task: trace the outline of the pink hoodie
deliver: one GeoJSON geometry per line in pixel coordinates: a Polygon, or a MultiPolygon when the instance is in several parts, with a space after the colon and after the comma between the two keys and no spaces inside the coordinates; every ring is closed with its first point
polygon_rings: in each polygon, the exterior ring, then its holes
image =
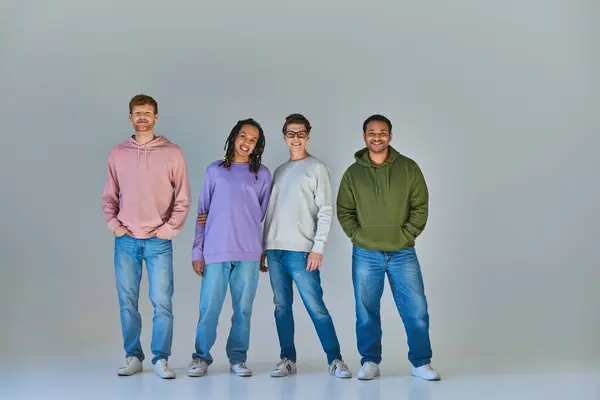
{"type": "Polygon", "coordinates": [[[136,239],[150,238],[150,232],[156,229],[167,237],[172,237],[181,231],[190,208],[190,188],[186,164],[182,150],[163,136],[157,136],[147,144],[140,144],[131,136],[126,142],[116,145],[108,155],[108,171],[102,199],[102,205],[106,221],[111,231],[122,225],[130,231],[136,239]]]}

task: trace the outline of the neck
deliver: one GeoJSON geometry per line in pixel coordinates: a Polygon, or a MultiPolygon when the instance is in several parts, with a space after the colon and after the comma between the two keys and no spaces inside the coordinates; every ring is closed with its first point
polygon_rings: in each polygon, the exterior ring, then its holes
{"type": "Polygon", "coordinates": [[[149,131],[147,132],[135,132],[135,136],[134,134],[135,139],[138,143],[143,144],[147,143],[152,140],[153,140],[154,136],[154,132],[153,131],[149,131]]]}
{"type": "Polygon", "coordinates": [[[290,152],[290,160],[293,161],[300,160],[306,158],[310,156],[308,152],[305,150],[302,152],[290,152]]]}
{"type": "Polygon", "coordinates": [[[234,154],[233,159],[232,157],[232,162],[239,163],[249,163],[249,157],[244,157],[237,154],[234,154]]]}
{"type": "Polygon", "coordinates": [[[375,165],[379,166],[384,164],[387,160],[389,156],[389,148],[384,151],[379,153],[374,153],[370,151],[369,152],[369,157],[372,163],[375,165]]]}

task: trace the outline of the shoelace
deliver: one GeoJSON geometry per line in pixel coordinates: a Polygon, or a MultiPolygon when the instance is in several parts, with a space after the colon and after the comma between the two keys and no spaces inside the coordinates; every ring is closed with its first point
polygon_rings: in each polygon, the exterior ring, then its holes
{"type": "Polygon", "coordinates": [[[130,366],[133,361],[133,356],[129,357],[127,357],[125,362],[125,366],[126,368],[130,366]]]}
{"type": "Polygon", "coordinates": [[[287,367],[290,362],[290,361],[286,359],[282,359],[276,366],[276,370],[278,371],[282,371],[283,369],[287,368],[287,367]]]}
{"type": "Polygon", "coordinates": [[[336,365],[337,365],[337,367],[343,371],[349,371],[349,370],[346,364],[342,361],[338,361],[336,365]]]}
{"type": "Polygon", "coordinates": [[[198,359],[194,359],[189,363],[189,367],[192,368],[200,368],[202,363],[202,360],[198,359]]]}
{"type": "Polygon", "coordinates": [[[330,374],[334,375],[336,368],[342,371],[349,371],[348,367],[347,367],[343,361],[340,360],[336,360],[331,364],[330,369],[330,374]]]}

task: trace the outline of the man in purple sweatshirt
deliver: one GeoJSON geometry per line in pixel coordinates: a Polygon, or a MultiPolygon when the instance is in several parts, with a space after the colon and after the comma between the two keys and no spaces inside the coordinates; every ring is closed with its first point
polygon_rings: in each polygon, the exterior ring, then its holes
{"type": "Polygon", "coordinates": [[[233,308],[232,324],[226,347],[231,372],[239,376],[251,376],[252,372],[246,365],[246,357],[249,346],[251,315],[259,277],[259,270],[263,264],[262,226],[269,200],[272,177],[268,168],[260,163],[265,144],[265,138],[261,126],[251,118],[237,122],[226,142],[226,154],[224,158],[209,165],[206,171],[198,206],[198,214],[208,214],[205,225],[197,222],[192,254],[192,263],[195,272],[202,277],[199,317],[196,334],[195,349],[189,366],[188,377],[203,377],[213,360],[209,352],[216,340],[218,320],[229,284],[233,308]]]}

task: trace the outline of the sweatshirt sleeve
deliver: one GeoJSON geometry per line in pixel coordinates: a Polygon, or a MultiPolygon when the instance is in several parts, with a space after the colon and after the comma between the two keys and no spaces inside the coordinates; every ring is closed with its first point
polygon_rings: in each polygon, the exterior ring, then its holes
{"type": "Polygon", "coordinates": [[[338,193],[337,200],[337,218],[345,234],[351,239],[354,237],[359,227],[359,224],[357,215],[356,204],[353,191],[350,182],[349,173],[347,170],[343,176],[338,193]]]}
{"type": "Polygon", "coordinates": [[[263,184],[259,193],[258,199],[261,207],[262,214],[261,218],[261,222],[264,221],[266,214],[270,198],[272,183],[272,175],[270,171],[265,167],[264,180],[263,184]]]}
{"type": "Polygon", "coordinates": [[[175,190],[175,199],[171,215],[168,221],[158,228],[158,232],[167,237],[172,237],[180,233],[183,228],[184,224],[189,212],[191,200],[190,186],[188,172],[183,152],[181,152],[177,160],[174,164],[172,172],[172,183],[175,190]]]}
{"type": "Polygon", "coordinates": [[[316,170],[316,180],[315,203],[318,209],[317,216],[317,225],[313,243],[312,252],[323,254],[330,230],[333,211],[331,181],[329,171],[325,165],[320,165],[316,170]]]}
{"type": "MultiPolygon", "coordinates": [[[[198,201],[198,215],[208,213],[210,208],[212,198],[214,190],[214,184],[215,182],[211,172],[211,168],[209,166],[206,171],[203,184],[198,201]]],[[[205,225],[198,223],[196,218],[195,220],[195,236],[192,251],[192,261],[204,260],[203,249],[204,241],[205,225]]]]}
{"type": "Polygon", "coordinates": [[[108,157],[107,166],[107,172],[106,179],[102,196],[102,206],[106,222],[109,229],[113,232],[117,227],[121,226],[121,223],[117,217],[120,207],[120,200],[119,195],[120,191],[112,152],[108,157]]]}
{"type": "Polygon", "coordinates": [[[415,175],[411,186],[409,199],[410,209],[409,217],[402,229],[414,239],[418,237],[423,231],[426,225],[428,217],[428,207],[429,197],[427,185],[423,173],[417,164],[415,164],[415,175]]]}

